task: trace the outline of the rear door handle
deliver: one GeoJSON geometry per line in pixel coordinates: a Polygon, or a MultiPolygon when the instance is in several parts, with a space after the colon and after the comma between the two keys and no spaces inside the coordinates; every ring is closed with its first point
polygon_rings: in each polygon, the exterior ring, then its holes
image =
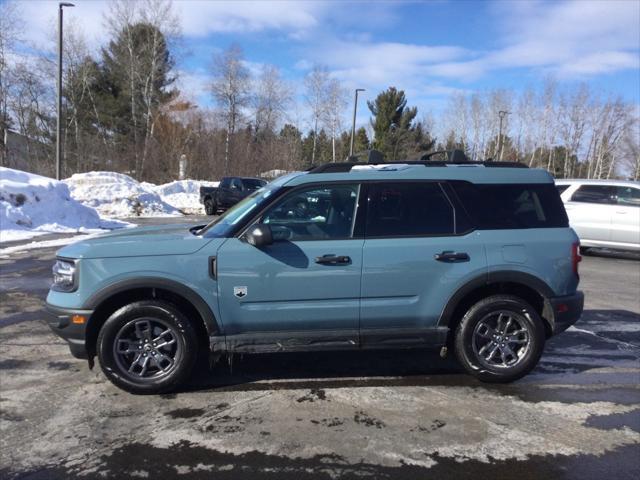
{"type": "Polygon", "coordinates": [[[434,255],[435,260],[445,262],[451,263],[458,262],[465,262],[470,260],[469,255],[465,252],[444,251],[434,255]]]}
{"type": "Polygon", "coordinates": [[[315,263],[322,264],[330,265],[347,264],[351,263],[351,260],[349,256],[338,255],[330,254],[325,255],[321,256],[315,258],[315,263]]]}

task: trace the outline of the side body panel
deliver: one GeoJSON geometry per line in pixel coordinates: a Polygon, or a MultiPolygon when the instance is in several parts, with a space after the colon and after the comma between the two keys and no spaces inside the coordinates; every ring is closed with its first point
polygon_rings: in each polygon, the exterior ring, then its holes
{"type": "Polygon", "coordinates": [[[572,244],[578,241],[578,237],[571,228],[545,228],[541,229],[487,230],[478,233],[486,248],[488,267],[489,283],[493,272],[515,271],[529,274],[540,279],[550,287],[556,296],[569,295],[575,293],[578,283],[578,279],[573,271],[571,253],[572,244]]]}
{"type": "Polygon", "coordinates": [[[364,246],[363,263],[361,320],[360,325],[363,335],[367,334],[367,329],[411,329],[436,327],[440,315],[452,293],[473,278],[485,276],[487,272],[486,252],[478,231],[462,236],[377,239],[367,239],[364,246]],[[451,251],[468,254],[470,260],[452,263],[437,261],[433,256],[444,251],[451,251]]]}
{"type": "Polygon", "coordinates": [[[259,249],[234,237],[226,241],[219,251],[217,270],[221,315],[225,320],[225,334],[230,335],[261,332],[316,332],[324,330],[347,330],[357,332],[359,313],[363,239],[321,241],[277,242],[259,249]],[[350,256],[350,263],[329,265],[316,263],[314,258],[330,254],[350,256]]]}

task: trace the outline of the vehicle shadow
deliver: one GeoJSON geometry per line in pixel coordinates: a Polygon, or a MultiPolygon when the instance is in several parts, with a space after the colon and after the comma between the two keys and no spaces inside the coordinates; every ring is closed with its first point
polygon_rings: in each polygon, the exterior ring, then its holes
{"type": "Polygon", "coordinates": [[[498,391],[519,391],[518,383],[523,389],[539,375],[563,375],[606,366],[613,357],[618,361],[636,361],[640,350],[640,332],[635,331],[640,315],[626,310],[585,310],[576,327],[548,340],[540,364],[522,381],[512,385],[485,384],[467,374],[457,362],[452,351],[444,359],[440,357],[439,350],[427,349],[405,350],[374,350],[236,355],[231,359],[223,358],[210,369],[205,359],[201,362],[188,383],[178,392],[215,391],[260,391],[385,386],[462,386],[481,387],[498,391]],[[545,361],[545,356],[553,360],[545,361]]]}
{"type": "Polygon", "coordinates": [[[354,387],[387,386],[466,385],[479,385],[477,381],[465,373],[451,354],[443,360],[439,355],[439,351],[425,350],[381,350],[259,354],[247,355],[234,355],[233,360],[222,359],[210,369],[204,361],[197,368],[190,381],[181,391],[264,391],[285,389],[290,390],[300,389],[354,387]]]}

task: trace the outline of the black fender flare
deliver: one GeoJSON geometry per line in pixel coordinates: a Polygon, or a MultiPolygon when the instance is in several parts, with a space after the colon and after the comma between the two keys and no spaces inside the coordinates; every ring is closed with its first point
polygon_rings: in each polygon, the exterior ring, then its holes
{"type": "Polygon", "coordinates": [[[438,321],[438,326],[448,327],[454,312],[460,301],[475,289],[493,284],[506,282],[510,283],[519,284],[532,289],[538,293],[542,298],[544,302],[544,312],[543,317],[549,321],[552,328],[554,324],[553,311],[550,307],[549,299],[555,296],[554,292],[548,284],[538,277],[528,273],[517,271],[496,271],[478,276],[467,282],[452,295],[445,306],[438,321]]]}
{"type": "Polygon", "coordinates": [[[105,301],[117,294],[139,288],[156,288],[166,290],[182,297],[191,303],[204,321],[205,327],[209,336],[220,334],[221,329],[210,307],[202,298],[199,294],[183,284],[176,281],[158,277],[141,277],[137,278],[121,280],[111,284],[92,294],[84,303],[83,308],[90,310],[95,310],[105,301]]]}

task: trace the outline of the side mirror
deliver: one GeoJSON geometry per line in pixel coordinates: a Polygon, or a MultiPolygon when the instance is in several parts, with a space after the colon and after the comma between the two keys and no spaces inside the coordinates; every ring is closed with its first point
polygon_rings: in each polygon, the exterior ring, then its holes
{"type": "Polygon", "coordinates": [[[274,242],[272,230],[270,226],[265,224],[259,224],[250,228],[245,235],[246,240],[249,244],[259,248],[260,247],[270,245],[274,242]]]}

